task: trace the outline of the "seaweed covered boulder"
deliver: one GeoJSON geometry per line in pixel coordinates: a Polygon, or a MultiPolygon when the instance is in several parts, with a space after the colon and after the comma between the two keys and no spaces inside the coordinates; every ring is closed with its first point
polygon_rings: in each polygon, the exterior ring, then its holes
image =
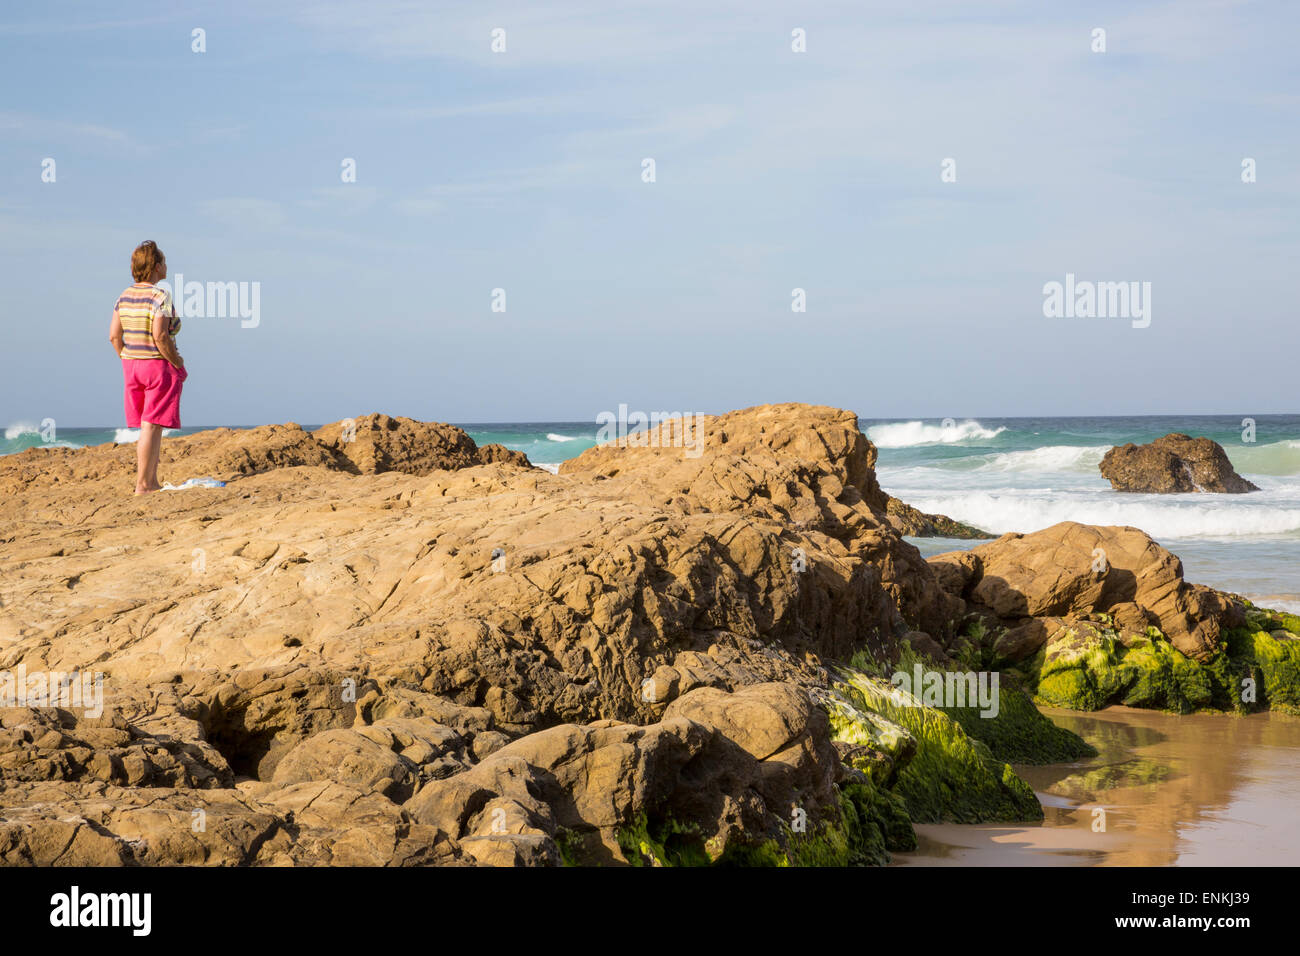
{"type": "Polygon", "coordinates": [[[880,739],[882,721],[902,731],[889,734],[906,757],[896,768],[897,778],[893,788],[913,822],[943,821],[964,823],[1039,820],[1044,814],[1032,789],[983,741],[966,733],[961,724],[941,710],[928,707],[912,693],[854,667],[837,667],[832,687],[835,696],[833,725],[838,740],[880,739]]]}
{"type": "Polygon", "coordinates": [[[1228,632],[1227,639],[1230,657],[1238,664],[1238,668],[1249,673],[1257,690],[1255,697],[1259,705],[1300,717],[1300,618],[1292,614],[1253,608],[1247,612],[1247,625],[1228,632]]]}
{"type": "Polygon", "coordinates": [[[1103,620],[1073,622],[1057,629],[1028,668],[1039,700],[1045,704],[1083,711],[1095,710],[1113,703],[1187,713],[1204,709],[1234,709],[1238,679],[1227,656],[1221,649],[1206,661],[1196,661],[1183,654],[1153,627],[1144,635],[1117,632],[1103,620]]]}
{"type": "Polygon", "coordinates": [[[1244,623],[1225,628],[1220,644],[1210,656],[1198,660],[1185,655],[1154,626],[1141,633],[1118,628],[1115,621],[1105,614],[1060,624],[1037,655],[1021,667],[1043,704],[1087,711],[1118,704],[1184,713],[1207,710],[1246,712],[1268,709],[1300,714],[1300,617],[1251,607],[1243,612],[1244,623]]]}
{"type": "Polygon", "coordinates": [[[969,613],[980,622],[979,635],[991,659],[1012,663],[1032,657],[1062,625],[1102,613],[1122,632],[1142,636],[1153,626],[1182,654],[1197,659],[1208,659],[1220,646],[1223,629],[1244,623],[1243,608],[1233,597],[1184,581],[1181,561],[1138,528],[1061,523],[1031,534],[1010,534],[966,552],[950,552],[929,558],[945,590],[965,600],[969,613]]]}
{"type": "Polygon", "coordinates": [[[1179,433],[1171,433],[1145,445],[1130,443],[1108,449],[1099,466],[1101,473],[1116,491],[1156,493],[1244,493],[1259,490],[1257,486],[1237,474],[1221,445],[1206,437],[1195,438],[1179,433]]]}

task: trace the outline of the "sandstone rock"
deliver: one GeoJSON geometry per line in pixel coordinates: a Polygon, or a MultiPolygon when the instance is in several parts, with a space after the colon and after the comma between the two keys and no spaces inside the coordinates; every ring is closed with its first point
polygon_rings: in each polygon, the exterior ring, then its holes
{"type": "Polygon", "coordinates": [[[365,792],[336,782],[311,781],[281,787],[257,785],[261,805],[279,812],[292,821],[296,836],[289,855],[295,865],[378,866],[411,866],[436,865],[454,862],[459,858],[456,846],[436,830],[413,822],[404,810],[376,791],[365,792]]]}
{"type": "Polygon", "coordinates": [[[438,470],[452,470],[480,464],[503,462],[524,467],[531,467],[525,455],[494,444],[480,449],[469,435],[459,428],[448,424],[421,422],[406,418],[373,414],[327,425],[313,433],[323,446],[351,463],[358,473],[368,475],[392,471],[424,476],[438,470]]]}
{"type": "Polygon", "coordinates": [[[931,637],[923,632],[915,631],[910,631],[903,637],[907,644],[919,655],[931,661],[938,663],[946,662],[948,656],[943,647],[931,637]]]}
{"type": "Polygon", "coordinates": [[[559,833],[582,845],[585,862],[630,862],[619,835],[643,821],[691,820],[700,826],[699,849],[713,857],[721,856],[738,843],[748,845],[780,837],[791,807],[800,802],[815,821],[831,804],[836,761],[828,739],[825,712],[813,705],[807,694],[789,685],[760,683],[731,694],[711,689],[696,690],[672,704],[664,721],[643,727],[604,720],[587,726],[563,725],[520,738],[463,774],[427,784],[406,806],[415,819],[444,831],[482,862],[557,863],[559,833]]]}
{"type": "Polygon", "coordinates": [[[4,788],[0,817],[0,863],[5,865],[68,866],[174,865],[242,865],[266,861],[291,845],[282,817],[253,805],[233,789],[198,790],[172,789],[141,790],[114,786],[48,783],[4,788]]]}
{"type": "Polygon", "coordinates": [[[203,741],[186,742],[168,738],[155,738],[130,727],[96,727],[94,722],[78,718],[75,712],[56,707],[21,708],[0,708],[0,786],[28,782],[93,780],[136,787],[185,787],[201,789],[232,786],[233,776],[222,755],[203,741]]]}
{"type": "Polygon", "coordinates": [[[349,681],[356,678],[346,671],[288,666],[273,668],[249,668],[239,672],[234,681],[218,683],[207,692],[209,702],[203,713],[207,735],[229,760],[237,773],[271,780],[283,756],[300,743],[326,730],[352,727],[357,705],[345,699],[349,681]]]}
{"type": "Polygon", "coordinates": [[[988,610],[1008,627],[997,649],[1011,660],[1020,660],[1038,650],[1050,635],[1046,621],[1114,611],[1121,628],[1142,628],[1154,623],[1179,650],[1191,657],[1203,658],[1218,648],[1222,627],[1238,620],[1242,610],[1234,602],[1206,588],[1188,584],[1183,579],[1181,562],[1140,530],[1127,527],[1098,527],[1065,522],[1029,535],[1009,534],[972,550],[968,559],[945,553],[931,558],[950,593],[966,595],[970,608],[988,610]]]}
{"type": "Polygon", "coordinates": [[[311,781],[329,780],[350,786],[364,793],[375,791],[399,803],[411,794],[415,777],[414,765],[382,744],[360,733],[348,730],[334,729],[312,736],[289,751],[276,766],[272,781],[280,785],[311,781]]]}
{"type": "Polygon", "coordinates": [[[1162,493],[1211,492],[1218,493],[1242,493],[1259,490],[1257,486],[1236,473],[1222,447],[1208,437],[1193,438],[1185,434],[1171,433],[1145,445],[1127,444],[1110,448],[1100,464],[1100,471],[1117,491],[1162,493]]]}
{"type": "Polygon", "coordinates": [[[526,455],[520,451],[509,449],[498,443],[492,443],[478,447],[478,463],[487,464],[499,462],[507,463],[526,468],[532,467],[526,455]]]}
{"type": "Polygon", "coordinates": [[[929,557],[928,562],[936,575],[939,584],[945,592],[964,601],[969,599],[971,590],[982,575],[982,565],[978,550],[946,552],[929,557]]]}

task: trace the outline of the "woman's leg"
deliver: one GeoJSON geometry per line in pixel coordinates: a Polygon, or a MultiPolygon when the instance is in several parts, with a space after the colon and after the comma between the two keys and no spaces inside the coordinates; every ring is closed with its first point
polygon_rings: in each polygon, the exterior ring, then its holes
{"type": "Polygon", "coordinates": [[[137,444],[137,481],[135,494],[143,494],[157,490],[157,470],[162,428],[143,420],[140,424],[140,432],[137,444]]]}
{"type": "Polygon", "coordinates": [[[163,432],[162,426],[153,426],[156,430],[156,437],[153,443],[150,463],[149,478],[149,484],[152,491],[161,490],[161,485],[158,478],[158,470],[163,432]]]}

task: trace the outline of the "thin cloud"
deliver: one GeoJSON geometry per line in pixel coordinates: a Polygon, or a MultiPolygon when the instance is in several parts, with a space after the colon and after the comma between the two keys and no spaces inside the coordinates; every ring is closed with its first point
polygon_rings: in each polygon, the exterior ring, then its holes
{"type": "Polygon", "coordinates": [[[107,144],[140,153],[149,152],[148,148],[134,139],[124,130],[93,123],[59,120],[41,116],[4,111],[0,116],[0,130],[32,142],[42,140],[56,142],[62,145],[83,145],[94,146],[107,144]]]}

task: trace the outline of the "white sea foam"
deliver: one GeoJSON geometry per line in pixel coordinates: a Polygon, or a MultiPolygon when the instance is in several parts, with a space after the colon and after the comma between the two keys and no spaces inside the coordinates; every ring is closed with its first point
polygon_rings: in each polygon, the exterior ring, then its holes
{"type": "Polygon", "coordinates": [[[6,427],[4,434],[5,440],[14,440],[25,434],[39,434],[39,428],[35,425],[24,423],[16,423],[6,427]]]}
{"type": "MultiPolygon", "coordinates": [[[[116,443],[134,443],[138,441],[139,437],[139,429],[125,428],[116,428],[113,440],[116,443]]],[[[177,430],[163,428],[163,435],[167,436],[175,434],[177,430]]]]}
{"type": "Polygon", "coordinates": [[[994,533],[1036,531],[1065,520],[1098,525],[1124,525],[1137,527],[1158,539],[1205,537],[1236,537],[1300,532],[1300,507],[1233,500],[1196,500],[1203,496],[1179,496],[1175,499],[1158,500],[1155,496],[1117,495],[1079,495],[1040,497],[1026,494],[1022,488],[998,492],[984,491],[948,494],[895,492],[898,497],[925,512],[942,514],[994,533]]]}
{"type": "Polygon", "coordinates": [[[1038,448],[987,455],[978,469],[1002,472],[1059,472],[1074,471],[1097,474],[1099,464],[1110,446],[1046,446],[1038,448]]]}
{"type": "Polygon", "coordinates": [[[1295,614],[1300,614],[1300,599],[1293,595],[1279,595],[1247,593],[1245,597],[1258,607],[1295,614]]]}
{"type": "Polygon", "coordinates": [[[537,467],[548,471],[553,474],[558,474],[559,464],[545,463],[540,463],[534,462],[533,464],[537,467]]]}
{"type": "Polygon", "coordinates": [[[546,438],[551,441],[556,442],[567,442],[577,440],[575,437],[562,435],[554,433],[547,433],[546,438]]]}
{"type": "Polygon", "coordinates": [[[918,421],[872,425],[868,428],[867,435],[878,448],[901,448],[932,444],[951,444],[975,439],[984,440],[993,438],[1005,431],[1005,426],[990,430],[974,419],[945,425],[918,421]]]}

